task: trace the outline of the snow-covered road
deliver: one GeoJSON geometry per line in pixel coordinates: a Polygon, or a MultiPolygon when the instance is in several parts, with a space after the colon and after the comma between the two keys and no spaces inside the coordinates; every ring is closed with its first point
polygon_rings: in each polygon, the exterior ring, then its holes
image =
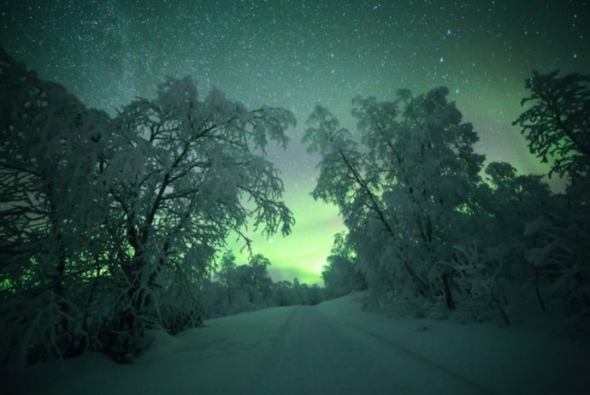
{"type": "Polygon", "coordinates": [[[257,375],[243,393],[256,394],[459,394],[471,394],[488,393],[485,389],[451,372],[446,369],[407,351],[384,338],[329,318],[316,307],[297,307],[291,314],[257,375]]]}
{"type": "MultiPolygon", "coordinates": [[[[154,343],[133,365],[119,365],[100,354],[88,355],[63,361],[31,367],[9,377],[11,382],[8,394],[113,395],[258,394],[478,394],[483,393],[506,394],[590,394],[590,345],[552,336],[548,332],[522,326],[500,327],[493,323],[462,325],[453,322],[422,319],[400,319],[362,310],[358,302],[359,295],[350,295],[312,307],[301,306],[272,308],[205,321],[205,326],[171,336],[161,331],[153,331],[154,343]]],[[[8,386],[0,382],[0,395],[8,386]]]]}

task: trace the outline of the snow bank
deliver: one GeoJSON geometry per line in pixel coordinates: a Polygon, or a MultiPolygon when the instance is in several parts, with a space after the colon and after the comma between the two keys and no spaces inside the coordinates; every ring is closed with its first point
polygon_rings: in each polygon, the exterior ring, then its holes
{"type": "Polygon", "coordinates": [[[536,330],[529,325],[531,320],[506,327],[500,327],[495,323],[467,324],[427,319],[404,319],[389,317],[385,314],[363,311],[360,307],[362,293],[358,293],[324,303],[318,307],[332,318],[396,345],[410,353],[425,359],[499,394],[590,394],[590,344],[573,341],[547,331],[536,330]]]}
{"type": "Polygon", "coordinates": [[[228,394],[239,393],[250,377],[258,372],[259,366],[269,353],[272,345],[296,308],[292,307],[278,307],[205,321],[205,326],[180,333],[173,337],[162,331],[155,331],[150,334],[154,339],[152,346],[132,365],[118,365],[105,356],[97,354],[27,368],[14,378],[10,384],[9,394],[30,394],[91,395],[106,394],[111,395],[154,394],[228,394]]]}

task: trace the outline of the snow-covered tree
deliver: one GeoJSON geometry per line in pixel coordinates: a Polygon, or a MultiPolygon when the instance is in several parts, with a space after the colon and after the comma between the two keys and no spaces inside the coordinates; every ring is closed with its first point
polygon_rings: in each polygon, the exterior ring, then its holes
{"type": "Polygon", "coordinates": [[[541,213],[554,209],[554,200],[548,185],[542,181],[542,176],[536,175],[518,175],[516,169],[508,163],[491,162],[485,169],[485,181],[480,184],[476,197],[477,209],[473,215],[474,227],[470,231],[485,245],[495,248],[502,245],[508,255],[504,259],[506,265],[511,267],[512,275],[522,277],[524,268],[528,272],[527,265],[523,265],[527,242],[522,238],[526,223],[533,220],[541,213]]]}
{"type": "Polygon", "coordinates": [[[237,285],[236,272],[236,267],[237,267],[235,254],[231,250],[226,250],[221,258],[220,264],[220,268],[217,274],[220,283],[225,290],[225,298],[227,301],[227,307],[232,306],[234,303],[237,285]]]}
{"type": "Polygon", "coordinates": [[[539,295],[539,298],[551,298],[563,301],[569,314],[573,315],[581,321],[588,323],[590,316],[590,240],[588,236],[590,232],[590,216],[581,214],[573,215],[566,211],[562,214],[549,212],[528,223],[526,227],[524,235],[536,240],[535,246],[527,250],[527,259],[535,270],[544,279],[549,279],[551,284],[547,295],[539,295]]]}
{"type": "Polygon", "coordinates": [[[291,290],[291,303],[289,304],[296,305],[301,305],[308,304],[306,288],[306,285],[301,283],[297,277],[293,279],[291,290]]]}
{"type": "Polygon", "coordinates": [[[265,106],[251,111],[214,90],[201,99],[192,78],[169,79],[160,85],[155,100],[137,99],[111,120],[104,112],[87,109],[59,84],[46,82],[1,51],[0,56],[0,238],[0,321],[7,334],[0,343],[1,360],[14,364],[70,355],[90,349],[101,349],[121,361],[131,360],[143,347],[144,328],[161,325],[173,333],[202,320],[200,297],[203,283],[210,274],[216,252],[222,248],[230,231],[238,235],[248,222],[264,234],[289,233],[293,222],[292,214],[281,200],[283,185],[277,170],[265,157],[269,142],[286,147],[285,130],[296,122],[289,111],[265,106]]]}
{"type": "Polygon", "coordinates": [[[285,306],[292,305],[292,283],[286,280],[281,280],[273,283],[272,298],[273,304],[277,306],[285,306]]]}
{"type": "MultiPolygon", "coordinates": [[[[353,140],[351,132],[344,128],[340,128],[338,119],[325,107],[317,106],[308,120],[309,127],[306,131],[302,141],[309,144],[308,153],[318,153],[321,159],[318,165],[320,173],[316,187],[312,193],[313,197],[336,205],[339,209],[349,230],[348,238],[358,253],[358,248],[362,243],[355,243],[355,235],[362,235],[365,231],[365,221],[370,217],[386,229],[385,239],[394,237],[393,229],[385,216],[385,210],[379,195],[381,184],[378,174],[368,171],[369,165],[365,155],[361,153],[357,142],[353,140]]],[[[366,270],[367,280],[374,289],[381,275],[372,276],[377,273],[366,270]]]]}
{"type": "Polygon", "coordinates": [[[362,149],[357,146],[348,130],[338,128],[338,121],[325,109],[318,106],[309,119],[311,126],[304,137],[304,142],[310,142],[309,151],[321,153],[320,177],[312,196],[337,204],[349,230],[348,240],[354,245],[358,260],[370,288],[380,298],[396,296],[421,297],[435,304],[441,302],[452,310],[455,304],[451,290],[451,278],[454,274],[451,264],[455,255],[453,245],[461,234],[464,219],[467,215],[483,159],[472,150],[477,137],[470,124],[462,123],[462,116],[453,103],[447,101],[448,89],[438,88],[414,98],[409,91],[401,90],[395,102],[379,102],[374,98],[355,97],[353,114],[358,120],[358,128],[361,133],[362,149]]]}
{"type": "Polygon", "coordinates": [[[322,277],[328,294],[333,297],[337,297],[348,294],[351,292],[358,291],[366,288],[366,282],[356,263],[356,258],[351,245],[346,243],[346,233],[337,233],[334,238],[334,243],[330,254],[327,259],[327,265],[323,266],[322,277]]]}
{"type": "Polygon", "coordinates": [[[221,259],[220,268],[217,275],[220,284],[224,287],[225,291],[226,308],[224,310],[223,314],[229,314],[241,311],[246,311],[268,306],[272,304],[271,298],[272,288],[273,284],[266,267],[270,266],[270,261],[261,254],[256,254],[251,257],[247,265],[237,265],[235,256],[232,251],[226,251],[221,259]]]}
{"type": "Polygon", "coordinates": [[[528,249],[534,247],[537,241],[524,237],[525,225],[540,215],[556,209],[556,199],[551,193],[548,185],[542,181],[542,177],[537,175],[518,175],[516,169],[508,163],[491,162],[485,170],[486,175],[480,184],[476,193],[475,210],[470,216],[469,238],[455,246],[458,252],[459,270],[471,272],[473,276],[464,276],[461,286],[467,294],[473,294],[473,289],[478,289],[477,296],[470,299],[471,313],[482,317],[483,309],[478,303],[496,306],[503,322],[508,323],[508,306],[516,301],[508,300],[504,293],[509,286],[514,287],[517,282],[521,283],[520,290],[525,294],[535,292],[540,305],[544,304],[538,287],[540,272],[526,260],[528,249]],[[535,284],[534,288],[522,286],[526,283],[535,284]],[[504,305],[500,306],[497,301],[503,301],[504,305]]]}
{"type": "Polygon", "coordinates": [[[99,212],[106,207],[106,193],[96,181],[96,169],[104,158],[110,128],[108,116],[102,112],[88,109],[59,84],[43,81],[36,74],[14,60],[4,51],[0,50],[0,177],[0,325],[5,332],[0,344],[0,356],[17,365],[45,359],[54,355],[74,355],[92,346],[85,318],[89,313],[91,295],[87,293],[78,300],[80,288],[86,286],[102,257],[102,235],[99,212]]]}
{"type": "MultiPolygon", "coordinates": [[[[296,123],[291,113],[283,109],[264,107],[249,112],[242,104],[228,100],[216,89],[200,100],[194,81],[186,77],[180,80],[170,79],[159,85],[156,100],[139,99],[126,107],[113,121],[114,129],[123,141],[102,173],[104,184],[108,187],[112,200],[109,223],[113,224],[111,232],[118,242],[116,269],[127,287],[112,333],[120,333],[125,327],[140,330],[153,318],[147,314],[148,322],[142,322],[144,312],[159,309],[159,290],[181,285],[168,280],[179,276],[189,279],[202,277],[211,267],[216,249],[222,246],[231,231],[239,233],[251,218],[255,228],[268,235],[279,231],[289,235],[293,219],[289,210],[280,199],[284,188],[278,172],[264,156],[269,141],[275,141],[284,148],[288,142],[283,130],[296,123]],[[253,204],[244,206],[246,199],[253,204]]],[[[119,335],[113,343],[118,347],[119,335]]],[[[179,309],[188,307],[178,304],[179,309]]]]}
{"type": "Polygon", "coordinates": [[[240,276],[243,286],[247,293],[249,302],[253,304],[256,308],[270,305],[270,299],[272,291],[272,281],[268,272],[268,268],[271,264],[269,260],[261,254],[254,254],[247,265],[240,266],[241,270],[240,276]]]}
{"type": "Polygon", "coordinates": [[[526,80],[526,87],[530,92],[530,96],[521,101],[521,105],[531,105],[514,123],[522,128],[522,132],[528,141],[530,151],[545,163],[551,162],[551,169],[549,174],[556,173],[561,176],[567,176],[574,181],[579,177],[588,179],[590,168],[590,75],[574,74],[569,74],[561,78],[557,77],[559,70],[544,74],[534,72],[532,77],[526,80]]]}
{"type": "Polygon", "coordinates": [[[588,228],[590,211],[590,75],[572,74],[557,78],[558,70],[545,74],[533,73],[532,77],[526,81],[526,87],[530,92],[530,96],[522,100],[522,104],[530,106],[514,123],[522,128],[522,132],[528,140],[530,151],[544,162],[549,162],[551,166],[549,176],[555,173],[568,180],[565,196],[560,198],[560,205],[557,210],[549,210],[527,224],[525,235],[534,241],[534,245],[529,248],[527,257],[536,272],[553,282],[550,294],[565,302],[570,310],[582,320],[590,322],[590,259],[588,255],[590,243],[590,232],[588,228]]]}

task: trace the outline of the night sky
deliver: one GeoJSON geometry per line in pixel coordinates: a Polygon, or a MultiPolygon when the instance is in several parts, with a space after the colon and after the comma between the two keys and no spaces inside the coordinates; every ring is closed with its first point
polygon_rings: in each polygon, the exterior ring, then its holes
{"type": "Polygon", "coordinates": [[[315,185],[317,157],[309,156],[300,142],[310,112],[319,103],[330,108],[344,126],[354,130],[355,124],[350,114],[352,99],[358,94],[392,101],[398,88],[408,88],[418,94],[440,85],[448,86],[466,121],[472,122],[481,139],[475,148],[490,161],[508,161],[522,173],[547,173],[547,169],[528,153],[523,136],[510,124],[521,113],[520,100],[525,95],[524,80],[535,70],[590,73],[590,1],[577,0],[417,1],[299,1],[277,0],[176,1],[88,0],[51,1],[1,0],[0,5],[0,43],[12,56],[38,71],[42,78],[59,82],[89,106],[103,109],[112,114],[137,96],[153,98],[157,85],[167,76],[181,77],[190,74],[197,80],[203,97],[213,85],[252,109],[263,104],[290,108],[298,119],[298,126],[288,132],[292,142],[287,152],[271,151],[271,159],[283,173],[286,202],[294,213],[297,223],[290,237],[255,238],[254,249],[271,260],[274,280],[299,278],[302,282],[319,282],[321,269],[330,250],[334,234],[344,229],[335,209],[309,197],[315,185]]]}

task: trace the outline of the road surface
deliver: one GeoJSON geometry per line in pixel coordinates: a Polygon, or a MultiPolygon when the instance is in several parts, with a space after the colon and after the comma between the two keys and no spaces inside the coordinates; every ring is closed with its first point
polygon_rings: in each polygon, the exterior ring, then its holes
{"type": "Polygon", "coordinates": [[[447,394],[473,394],[488,393],[485,389],[449,371],[443,366],[438,366],[379,336],[333,319],[316,307],[303,306],[295,308],[280,331],[279,336],[271,348],[257,375],[253,377],[243,392],[250,394],[447,394]]]}

